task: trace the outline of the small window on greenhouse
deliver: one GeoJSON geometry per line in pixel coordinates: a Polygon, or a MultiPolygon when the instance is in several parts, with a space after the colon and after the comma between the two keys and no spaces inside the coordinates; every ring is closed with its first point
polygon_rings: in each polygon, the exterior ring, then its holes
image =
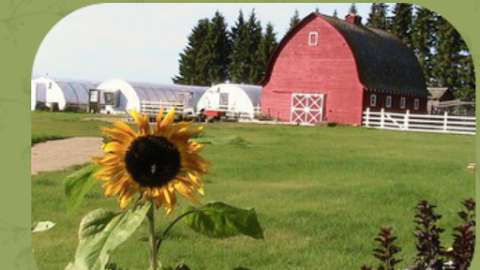
{"type": "Polygon", "coordinates": [[[387,96],[385,102],[386,109],[387,108],[391,108],[392,106],[392,96],[387,96]]]}
{"type": "Polygon", "coordinates": [[[401,97],[400,100],[400,107],[401,109],[405,109],[406,107],[406,99],[405,97],[401,97]]]}
{"type": "Polygon", "coordinates": [[[414,101],[414,110],[419,110],[420,104],[420,100],[417,98],[415,98],[414,101]]]}
{"type": "Polygon", "coordinates": [[[375,107],[377,103],[377,96],[375,94],[371,94],[370,97],[370,105],[371,107],[375,107]]]}
{"type": "Polygon", "coordinates": [[[115,105],[115,97],[113,92],[105,92],[104,95],[105,105],[115,105]]]}
{"type": "Polygon", "coordinates": [[[228,93],[220,93],[220,97],[219,104],[221,106],[228,106],[228,101],[229,97],[228,93]]]}
{"type": "Polygon", "coordinates": [[[317,46],[318,44],[318,32],[309,32],[308,41],[308,45],[311,46],[317,46]]]}

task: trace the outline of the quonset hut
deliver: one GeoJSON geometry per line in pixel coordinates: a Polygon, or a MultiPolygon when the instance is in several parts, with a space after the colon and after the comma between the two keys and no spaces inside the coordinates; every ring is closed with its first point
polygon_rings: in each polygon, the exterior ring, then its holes
{"type": "Polygon", "coordinates": [[[197,102],[197,111],[204,111],[207,115],[211,113],[215,114],[218,113],[224,113],[228,116],[251,119],[254,118],[255,114],[258,110],[260,105],[260,99],[262,88],[261,86],[244,84],[235,84],[226,83],[215,85],[207,89],[197,102]]]}
{"type": "Polygon", "coordinates": [[[56,110],[57,109],[62,111],[65,110],[86,111],[88,108],[89,94],[89,90],[95,88],[96,84],[95,82],[76,80],[68,80],[58,79],[60,80],[44,77],[41,77],[31,80],[31,109],[32,111],[38,108],[48,108],[56,110]]]}
{"type": "Polygon", "coordinates": [[[100,83],[94,91],[90,93],[90,101],[93,106],[97,103],[100,104],[99,112],[113,114],[124,113],[128,110],[135,110],[150,114],[154,113],[161,107],[168,109],[172,107],[182,110],[181,113],[195,115],[195,106],[200,97],[208,87],[177,85],[173,85],[133,82],[129,82],[119,79],[113,79],[100,83]]]}
{"type": "Polygon", "coordinates": [[[262,113],[282,121],[288,121],[309,124],[314,124],[322,121],[358,125],[362,124],[362,114],[365,109],[398,112],[409,110],[413,113],[426,113],[428,93],[422,71],[414,53],[393,35],[379,29],[369,28],[362,25],[360,16],[350,14],[343,20],[316,13],[311,13],[285,35],[270,60],[265,77],[262,83],[264,87],[261,100],[262,113]]]}

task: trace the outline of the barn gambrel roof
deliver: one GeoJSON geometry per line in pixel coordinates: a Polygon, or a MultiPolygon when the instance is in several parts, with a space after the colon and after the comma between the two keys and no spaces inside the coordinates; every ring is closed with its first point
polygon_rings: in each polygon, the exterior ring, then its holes
{"type": "Polygon", "coordinates": [[[342,35],[349,46],[355,58],[360,79],[366,90],[377,92],[382,92],[401,95],[426,97],[428,93],[422,70],[413,52],[406,46],[395,36],[385,31],[354,24],[346,21],[314,12],[306,17],[285,35],[270,59],[265,77],[261,84],[265,85],[268,82],[276,60],[283,48],[294,35],[304,26],[316,18],[320,17],[331,25],[342,35]]]}

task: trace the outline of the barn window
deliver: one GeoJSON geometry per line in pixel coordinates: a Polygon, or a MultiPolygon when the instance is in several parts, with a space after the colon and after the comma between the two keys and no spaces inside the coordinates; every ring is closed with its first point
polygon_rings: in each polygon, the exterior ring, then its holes
{"type": "Polygon", "coordinates": [[[375,94],[371,94],[370,97],[370,105],[371,107],[375,107],[377,103],[377,96],[375,94]]]}
{"type": "Polygon", "coordinates": [[[419,110],[420,104],[420,100],[417,98],[415,98],[414,101],[414,110],[419,110]]]}
{"type": "Polygon", "coordinates": [[[386,109],[387,108],[391,108],[392,106],[392,96],[387,96],[385,102],[386,109]]]}
{"type": "Polygon", "coordinates": [[[309,32],[308,39],[308,45],[311,46],[317,46],[318,44],[318,32],[309,32]]]}
{"type": "Polygon", "coordinates": [[[51,89],[52,87],[52,82],[49,82],[48,87],[48,89],[51,89]]]}
{"type": "Polygon", "coordinates": [[[400,107],[401,109],[405,109],[406,107],[406,99],[405,97],[401,97],[400,100],[400,107]]]}

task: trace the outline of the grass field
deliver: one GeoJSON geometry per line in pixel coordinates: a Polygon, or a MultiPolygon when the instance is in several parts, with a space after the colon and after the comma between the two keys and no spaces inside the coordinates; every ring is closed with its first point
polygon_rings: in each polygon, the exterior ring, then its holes
{"type": "MultiPolygon", "coordinates": [[[[206,136],[217,142],[206,147],[205,157],[213,163],[212,172],[206,178],[206,196],[204,201],[221,200],[240,207],[255,207],[265,232],[265,240],[255,240],[244,237],[237,237],[225,240],[213,240],[193,233],[183,225],[176,227],[171,240],[164,243],[161,252],[161,259],[165,266],[185,262],[193,269],[234,269],[241,266],[250,269],[359,269],[363,263],[372,263],[373,239],[381,225],[388,225],[394,228],[402,248],[403,267],[414,256],[413,209],[419,200],[426,199],[439,206],[438,211],[444,216],[441,223],[447,230],[443,237],[447,246],[451,239],[451,228],[459,222],[455,214],[459,209],[461,200],[474,196],[474,174],[466,170],[467,163],[474,161],[474,136],[447,135],[393,132],[350,127],[313,127],[263,126],[224,123],[206,125],[206,136]]],[[[90,194],[80,210],[72,216],[66,216],[62,182],[69,171],[42,173],[32,180],[33,221],[50,220],[58,224],[52,230],[33,235],[34,252],[39,269],[48,270],[63,269],[73,256],[77,242],[77,230],[80,219],[87,212],[99,207],[116,207],[115,200],[103,198],[100,187],[90,194]]],[[[99,135],[97,127],[108,124],[95,121],[82,121],[88,115],[40,113],[32,113],[32,136],[82,136],[99,135]]],[[[121,266],[130,269],[147,269],[148,255],[145,242],[139,240],[146,230],[144,225],[138,233],[113,254],[113,260],[121,266]]]]}
{"type": "Polygon", "coordinates": [[[56,113],[36,111],[32,113],[32,144],[54,139],[58,139],[76,136],[100,136],[100,127],[105,126],[105,121],[99,121],[102,119],[107,119],[113,117],[108,115],[96,115],[93,118],[91,114],[73,113],[62,113],[60,112],[56,113]]]}

